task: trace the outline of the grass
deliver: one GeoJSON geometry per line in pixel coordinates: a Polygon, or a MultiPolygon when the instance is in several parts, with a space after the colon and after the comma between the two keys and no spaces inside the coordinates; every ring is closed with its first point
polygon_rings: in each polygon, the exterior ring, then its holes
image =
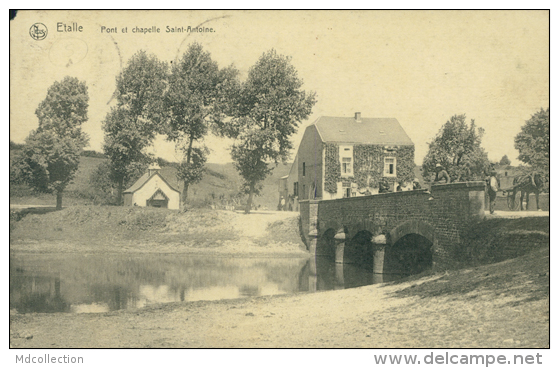
{"type": "Polygon", "coordinates": [[[73,206],[55,212],[50,208],[40,208],[36,211],[27,209],[20,211],[11,211],[10,226],[10,246],[13,251],[38,252],[134,252],[187,253],[208,250],[232,253],[263,252],[276,253],[297,252],[303,254],[305,249],[298,235],[297,217],[275,221],[266,214],[253,214],[258,221],[254,223],[247,223],[245,215],[233,212],[207,209],[197,209],[182,213],[171,210],[154,208],[103,206],[73,206]],[[248,227],[250,229],[262,229],[255,235],[247,235],[244,230],[248,227]]]}
{"type": "Polygon", "coordinates": [[[181,216],[175,211],[153,208],[95,206],[74,206],[58,211],[41,214],[29,213],[18,221],[11,221],[10,242],[16,242],[23,241],[30,242],[51,241],[49,242],[73,243],[104,246],[112,244],[154,243],[158,244],[175,242],[180,243],[188,242],[203,245],[208,245],[215,240],[233,240],[237,238],[234,232],[227,229],[216,227],[214,216],[205,215],[203,210],[197,212],[201,217],[189,212],[181,216]],[[207,230],[203,234],[202,229],[207,230]]]}
{"type": "Polygon", "coordinates": [[[549,217],[528,217],[515,219],[493,218],[487,219],[471,227],[467,233],[463,234],[463,243],[455,255],[457,259],[461,259],[462,264],[470,266],[474,266],[498,262],[508,259],[518,257],[534,250],[540,249],[549,245],[549,236],[550,228],[549,217]]]}
{"type": "MultiPolygon", "coordinates": [[[[489,295],[502,298],[521,295],[525,301],[531,301],[540,300],[549,296],[549,258],[549,248],[543,248],[514,259],[469,269],[449,271],[423,282],[395,292],[395,296],[402,297],[411,297],[416,296],[422,299],[440,296],[452,296],[467,295],[471,298],[476,298],[482,295],[489,295]],[[517,286],[527,286],[525,289],[517,286]]],[[[398,281],[390,284],[401,283],[405,281],[398,281]]],[[[419,275],[412,279],[419,280],[419,275]]],[[[410,282],[409,278],[404,282],[410,282]]]]}

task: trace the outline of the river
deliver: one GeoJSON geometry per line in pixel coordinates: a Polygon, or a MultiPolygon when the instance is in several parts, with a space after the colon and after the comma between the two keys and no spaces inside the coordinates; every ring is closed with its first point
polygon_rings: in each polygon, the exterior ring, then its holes
{"type": "Polygon", "coordinates": [[[251,258],[186,255],[141,254],[137,255],[53,254],[14,253],[10,255],[10,310],[25,313],[37,312],[44,313],[62,312],[77,313],[94,313],[139,308],[155,304],[188,301],[230,299],[269,295],[289,294],[348,288],[400,279],[401,275],[383,275],[373,274],[371,269],[362,266],[335,264],[332,260],[318,257],[314,259],[296,258],[251,258]]]}

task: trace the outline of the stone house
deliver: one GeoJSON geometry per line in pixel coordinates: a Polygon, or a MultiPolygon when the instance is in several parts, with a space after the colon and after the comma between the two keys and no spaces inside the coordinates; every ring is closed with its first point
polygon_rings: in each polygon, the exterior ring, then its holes
{"type": "Polygon", "coordinates": [[[383,181],[389,185],[390,191],[396,191],[399,186],[401,190],[411,190],[415,167],[414,156],[414,144],[395,118],[362,118],[358,111],[354,117],[321,117],[306,128],[297,153],[297,157],[288,178],[281,180],[290,181],[294,184],[289,189],[289,194],[298,200],[315,199],[333,199],[374,194],[379,193],[379,183],[383,181]]]}
{"type": "Polygon", "coordinates": [[[161,175],[159,166],[155,164],[149,167],[147,172],[141,177],[129,188],[124,191],[124,205],[127,206],[154,207],[158,207],[172,209],[179,209],[180,199],[180,192],[174,187],[161,175]]]}

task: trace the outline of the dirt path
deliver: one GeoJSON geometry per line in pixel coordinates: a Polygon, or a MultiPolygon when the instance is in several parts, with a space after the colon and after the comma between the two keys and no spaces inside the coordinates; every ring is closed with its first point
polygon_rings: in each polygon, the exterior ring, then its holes
{"type": "Polygon", "coordinates": [[[232,226],[239,231],[242,237],[247,238],[259,238],[266,235],[268,225],[274,222],[299,216],[299,212],[279,211],[254,211],[246,215],[240,212],[235,212],[237,214],[232,222],[232,226]]]}
{"type": "Polygon", "coordinates": [[[516,348],[547,347],[549,343],[549,249],[543,249],[516,259],[477,268],[434,275],[400,283],[375,285],[352,289],[281,296],[211,302],[178,303],[136,310],[96,314],[48,314],[10,315],[10,345],[17,348],[126,347],[156,348],[161,347],[375,347],[441,347],[450,348],[467,347],[516,348]]]}

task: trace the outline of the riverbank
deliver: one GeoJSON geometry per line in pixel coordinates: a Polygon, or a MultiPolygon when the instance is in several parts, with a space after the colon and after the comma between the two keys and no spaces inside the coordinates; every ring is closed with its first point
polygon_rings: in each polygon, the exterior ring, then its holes
{"type": "Polygon", "coordinates": [[[11,314],[10,319],[10,345],[15,348],[82,348],[103,347],[168,348],[239,347],[334,348],[339,347],[398,348],[543,348],[549,346],[549,246],[507,261],[478,267],[414,277],[402,281],[350,289],[244,299],[163,304],[140,309],[94,314],[11,314]]]}
{"type": "Polygon", "coordinates": [[[277,256],[304,257],[308,256],[299,234],[298,213],[270,211],[253,212],[247,215],[239,212],[197,209],[183,213],[164,209],[131,207],[85,206],[72,206],[59,211],[53,211],[49,208],[25,209],[12,209],[10,219],[10,250],[16,252],[54,253],[169,253],[259,256],[277,256]]]}

